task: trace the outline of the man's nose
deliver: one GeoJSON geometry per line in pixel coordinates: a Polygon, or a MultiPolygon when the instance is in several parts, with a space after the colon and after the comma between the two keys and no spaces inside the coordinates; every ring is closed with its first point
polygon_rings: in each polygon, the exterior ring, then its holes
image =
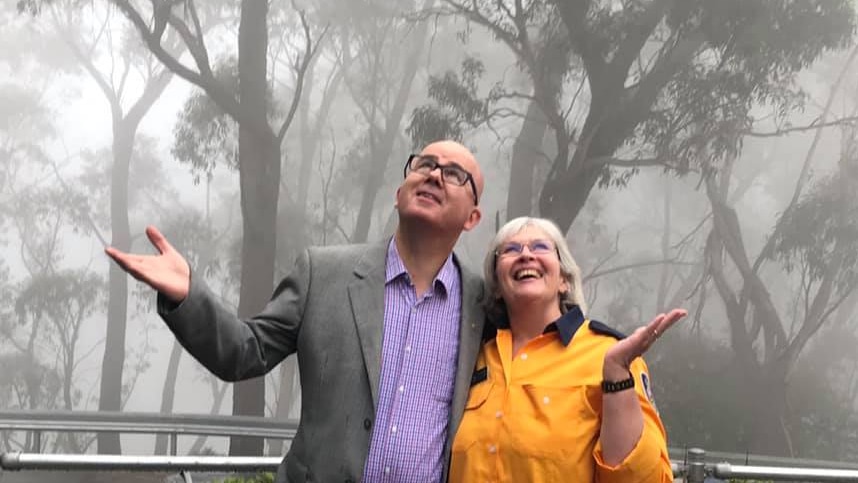
{"type": "Polygon", "coordinates": [[[427,173],[427,178],[431,179],[431,180],[435,181],[438,186],[442,185],[443,178],[442,171],[442,167],[439,165],[434,168],[427,173]]]}

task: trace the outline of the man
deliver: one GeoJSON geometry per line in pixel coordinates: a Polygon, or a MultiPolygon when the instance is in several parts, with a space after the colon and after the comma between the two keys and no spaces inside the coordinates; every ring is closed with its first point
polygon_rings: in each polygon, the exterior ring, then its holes
{"type": "Polygon", "coordinates": [[[478,203],[484,180],[473,155],[459,143],[439,140],[408,159],[404,180],[395,194],[399,223],[393,238],[377,244],[310,248],[297,260],[295,270],[281,282],[262,313],[242,322],[220,305],[198,277],[193,277],[187,262],[153,226],[146,233],[160,254],[151,256],[130,255],[109,247],[105,252],[129,273],[159,291],[158,311],[186,349],[218,377],[231,381],[260,376],[275,367],[283,358],[297,351],[302,387],[302,411],[299,428],[277,476],[277,482],[332,481],[438,482],[445,479],[450,446],[463,412],[483,328],[482,280],[461,268],[451,252],[462,231],[473,229],[482,218],[478,203]]]}

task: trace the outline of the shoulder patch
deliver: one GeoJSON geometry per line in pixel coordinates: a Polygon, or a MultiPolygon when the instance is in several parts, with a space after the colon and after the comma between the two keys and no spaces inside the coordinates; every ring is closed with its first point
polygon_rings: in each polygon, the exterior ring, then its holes
{"type": "Polygon", "coordinates": [[[590,320],[589,326],[590,330],[598,334],[613,337],[619,340],[625,339],[626,335],[621,332],[606,325],[601,322],[594,320],[590,320]]]}
{"type": "Polygon", "coordinates": [[[650,379],[646,372],[642,371],[640,374],[640,378],[646,395],[648,399],[654,410],[658,413],[658,410],[655,403],[650,379]]]}

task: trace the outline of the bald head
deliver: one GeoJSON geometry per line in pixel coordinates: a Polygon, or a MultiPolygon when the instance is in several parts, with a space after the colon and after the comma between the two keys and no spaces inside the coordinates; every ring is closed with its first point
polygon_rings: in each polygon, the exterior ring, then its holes
{"type": "Polygon", "coordinates": [[[480,168],[474,156],[469,149],[460,143],[452,140],[440,140],[429,144],[422,150],[420,154],[429,154],[437,156],[444,163],[455,162],[471,174],[477,190],[476,195],[480,200],[484,187],[484,179],[480,168]]]}

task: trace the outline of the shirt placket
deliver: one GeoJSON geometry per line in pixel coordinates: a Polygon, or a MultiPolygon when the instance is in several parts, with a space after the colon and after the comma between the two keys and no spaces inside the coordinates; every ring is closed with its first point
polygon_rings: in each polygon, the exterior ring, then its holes
{"type": "MultiPolygon", "coordinates": [[[[400,293],[409,307],[403,329],[400,333],[402,338],[398,343],[402,350],[399,365],[400,369],[394,381],[392,408],[388,424],[387,445],[391,446],[395,445],[403,430],[410,430],[401,424],[408,415],[409,398],[413,395],[405,392],[412,388],[409,382],[413,382],[416,373],[414,369],[418,356],[416,352],[419,348],[417,337],[417,324],[420,314],[421,305],[431,296],[430,291],[418,300],[416,294],[416,289],[407,277],[400,293]]],[[[397,466],[394,472],[392,462],[387,462],[383,469],[383,482],[396,482],[407,478],[408,474],[399,474],[402,469],[397,466]]]]}

